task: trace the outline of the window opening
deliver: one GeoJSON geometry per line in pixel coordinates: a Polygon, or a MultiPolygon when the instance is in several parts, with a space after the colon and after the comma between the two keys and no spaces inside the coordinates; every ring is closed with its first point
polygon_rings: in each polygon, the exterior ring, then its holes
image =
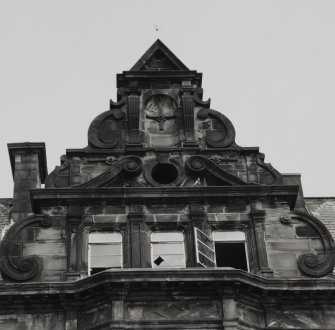
{"type": "Polygon", "coordinates": [[[177,168],[173,165],[169,163],[159,163],[155,165],[154,165],[152,169],[151,174],[152,178],[158,183],[163,184],[169,184],[173,182],[177,179],[179,174],[177,168]]]}
{"type": "Polygon", "coordinates": [[[247,250],[246,245],[245,233],[240,231],[213,231],[213,238],[215,250],[216,260],[216,267],[230,267],[247,271],[249,271],[248,258],[247,250]]]}
{"type": "Polygon", "coordinates": [[[184,236],[182,232],[152,232],[151,235],[151,244],[152,268],[182,268],[186,267],[185,254],[184,240],[184,236]]]}
{"type": "Polygon", "coordinates": [[[88,255],[88,275],[92,275],[110,268],[122,268],[122,237],[121,233],[115,232],[93,232],[89,234],[88,255]]]}

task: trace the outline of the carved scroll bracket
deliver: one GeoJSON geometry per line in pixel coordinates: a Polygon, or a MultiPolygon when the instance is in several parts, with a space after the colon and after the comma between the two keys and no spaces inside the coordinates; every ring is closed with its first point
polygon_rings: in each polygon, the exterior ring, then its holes
{"type": "Polygon", "coordinates": [[[5,277],[15,281],[27,281],[37,275],[41,268],[40,262],[37,257],[28,257],[22,256],[22,251],[23,247],[21,242],[16,239],[23,229],[32,225],[38,225],[42,227],[50,227],[52,224],[52,218],[45,215],[30,216],[24,220],[14,224],[7,232],[1,243],[0,250],[0,266],[1,272],[5,277]]]}
{"type": "Polygon", "coordinates": [[[186,163],[186,167],[188,171],[199,176],[204,176],[208,172],[217,178],[226,185],[244,185],[249,184],[238,177],[220,168],[216,163],[205,157],[201,156],[192,156],[188,158],[186,163]]]}
{"type": "Polygon", "coordinates": [[[228,147],[234,145],[236,146],[235,141],[235,130],[230,120],[225,116],[217,111],[210,109],[206,106],[201,109],[197,112],[197,116],[199,120],[204,120],[208,118],[215,119],[221,126],[221,128],[210,130],[207,131],[205,139],[208,146],[216,148],[223,148],[228,147]]]}
{"type": "Polygon", "coordinates": [[[301,272],[307,275],[314,277],[319,277],[324,276],[329,274],[333,271],[335,263],[335,246],[334,241],[329,231],[321,221],[314,217],[304,212],[298,211],[292,211],[285,217],[287,219],[289,215],[292,219],[296,219],[305,222],[313,228],[318,234],[321,240],[323,247],[323,255],[320,256],[312,253],[306,253],[299,256],[298,261],[298,266],[301,272]]]}
{"type": "Polygon", "coordinates": [[[195,89],[194,98],[195,103],[198,105],[202,106],[209,109],[211,100],[210,98],[207,100],[206,101],[202,100],[203,90],[203,89],[199,87],[195,89]]]}
{"type": "Polygon", "coordinates": [[[142,162],[140,158],[135,156],[126,156],[112,163],[109,169],[91,180],[75,187],[75,188],[90,187],[101,187],[106,186],[114,180],[118,176],[123,172],[124,173],[129,176],[135,176],[139,175],[142,171],[142,162]]]}

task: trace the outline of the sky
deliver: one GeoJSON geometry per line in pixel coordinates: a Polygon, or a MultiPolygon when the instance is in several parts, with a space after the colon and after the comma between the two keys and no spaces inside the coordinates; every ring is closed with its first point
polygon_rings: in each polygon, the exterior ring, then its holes
{"type": "Polygon", "coordinates": [[[335,113],[335,1],[331,0],[202,0],[119,0],[0,0],[0,194],[1,198],[12,197],[13,183],[6,143],[19,142],[46,142],[49,173],[55,168],[67,148],[81,148],[87,146],[87,131],[92,119],[109,108],[109,99],[116,99],[116,74],[130,69],[157,38],[161,39],[179,58],[189,68],[203,73],[204,98],[211,98],[211,108],[223,113],[233,122],[236,132],[236,142],[242,146],[258,146],[266,156],[265,160],[282,173],[301,173],[305,197],[335,196],[335,113]],[[160,27],[158,32],[153,25],[160,27]]]}

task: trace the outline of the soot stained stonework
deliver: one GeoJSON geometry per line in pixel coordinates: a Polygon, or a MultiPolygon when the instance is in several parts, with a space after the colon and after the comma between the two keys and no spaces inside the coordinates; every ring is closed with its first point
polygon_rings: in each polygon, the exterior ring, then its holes
{"type": "MultiPolygon", "coordinates": [[[[44,143],[13,143],[8,145],[14,180],[14,197],[1,202],[3,237],[0,248],[1,289],[0,310],[0,329],[210,329],[335,329],[335,282],[332,274],[335,262],[332,218],[320,219],[322,209],[309,199],[306,207],[299,176],[279,173],[256,147],[243,147],[236,143],[234,126],[225,115],[211,108],[210,100],[203,100],[202,74],[188,68],[158,39],[130,70],[117,75],[117,101],[110,101],[110,110],[97,115],[88,129],[88,145],[81,149],[67,149],[58,166],[48,174],[44,143]]],[[[329,210],[333,201],[327,201],[329,210]]]]}

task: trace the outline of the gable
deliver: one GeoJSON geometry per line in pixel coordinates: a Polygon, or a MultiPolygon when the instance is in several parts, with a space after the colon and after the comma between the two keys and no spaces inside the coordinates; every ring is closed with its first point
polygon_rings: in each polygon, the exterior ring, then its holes
{"type": "Polygon", "coordinates": [[[165,45],[158,39],[146,52],[136,63],[131,69],[130,71],[165,71],[169,70],[176,71],[180,71],[189,70],[165,45]]]}

